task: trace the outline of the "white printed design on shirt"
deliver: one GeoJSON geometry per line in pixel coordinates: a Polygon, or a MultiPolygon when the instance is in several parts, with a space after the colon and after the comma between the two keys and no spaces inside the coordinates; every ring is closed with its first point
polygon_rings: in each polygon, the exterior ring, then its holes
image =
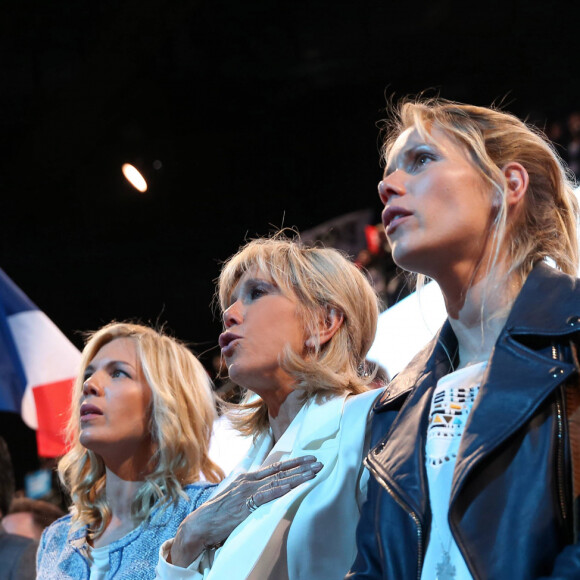
{"type": "Polygon", "coordinates": [[[478,383],[469,387],[454,387],[438,390],[434,393],[427,434],[426,459],[428,466],[436,467],[456,458],[456,452],[470,411],[477,396],[480,384],[478,383]],[[458,444],[453,445],[451,439],[458,444]]]}

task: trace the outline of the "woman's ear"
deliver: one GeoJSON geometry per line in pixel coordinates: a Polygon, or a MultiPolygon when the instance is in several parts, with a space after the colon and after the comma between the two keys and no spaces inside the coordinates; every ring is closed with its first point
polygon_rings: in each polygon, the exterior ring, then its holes
{"type": "MultiPolygon", "coordinates": [[[[319,324],[318,335],[319,345],[321,346],[329,341],[339,329],[344,320],[344,316],[342,312],[332,306],[326,310],[325,317],[321,316],[319,324]]],[[[316,343],[315,337],[311,336],[305,340],[305,345],[308,347],[313,348],[316,343]]]]}
{"type": "Polygon", "coordinates": [[[508,207],[516,207],[523,200],[529,184],[529,176],[527,171],[519,162],[511,162],[504,166],[502,170],[507,181],[506,198],[508,207]]]}

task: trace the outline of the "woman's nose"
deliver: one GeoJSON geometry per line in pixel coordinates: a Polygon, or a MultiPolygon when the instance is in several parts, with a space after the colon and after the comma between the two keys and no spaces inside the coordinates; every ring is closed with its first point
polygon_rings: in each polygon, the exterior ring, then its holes
{"type": "Polygon", "coordinates": [[[94,374],[91,374],[83,383],[83,395],[87,396],[90,395],[99,395],[101,391],[100,386],[94,374]]]}
{"type": "Polygon", "coordinates": [[[401,196],[405,194],[405,190],[402,177],[400,170],[396,170],[388,175],[385,175],[378,185],[378,192],[382,203],[386,205],[391,197],[394,195],[401,196]]]}
{"type": "Polygon", "coordinates": [[[232,304],[224,311],[223,316],[223,322],[226,329],[232,326],[240,323],[241,319],[238,302],[237,301],[232,304]]]}

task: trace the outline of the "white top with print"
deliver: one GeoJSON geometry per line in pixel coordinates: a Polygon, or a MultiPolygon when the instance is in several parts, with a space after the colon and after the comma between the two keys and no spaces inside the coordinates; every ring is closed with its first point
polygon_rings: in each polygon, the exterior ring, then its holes
{"type": "Polygon", "coordinates": [[[457,455],[464,429],[474,402],[478,394],[480,384],[488,362],[482,362],[471,365],[448,374],[439,380],[432,397],[425,453],[425,459],[432,516],[431,533],[420,580],[441,580],[445,579],[468,580],[472,578],[461,554],[452,536],[448,523],[448,513],[451,488],[457,455]]]}

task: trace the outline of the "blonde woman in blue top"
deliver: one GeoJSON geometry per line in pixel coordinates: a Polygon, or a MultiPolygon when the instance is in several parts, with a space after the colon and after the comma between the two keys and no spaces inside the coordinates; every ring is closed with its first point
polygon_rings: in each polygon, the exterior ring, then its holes
{"type": "MultiPolygon", "coordinates": [[[[73,391],[69,433],[71,448],[58,464],[59,476],[73,499],[71,513],[50,526],[43,535],[37,558],[38,580],[59,580],[144,579],[153,578],[159,547],[164,540],[173,536],[182,520],[206,500],[214,486],[224,476],[221,470],[207,455],[215,412],[211,383],[203,367],[191,352],[177,340],[145,326],[113,322],[92,335],[83,352],[80,372],[73,391]],[[208,483],[199,482],[202,473],[208,483]]],[[[227,490],[214,522],[219,526],[221,519],[239,521],[248,514],[244,499],[272,480],[276,467],[236,480],[227,490]],[[239,488],[243,490],[243,500],[237,498],[239,488]]],[[[272,485],[276,490],[279,478],[272,485]]]]}

